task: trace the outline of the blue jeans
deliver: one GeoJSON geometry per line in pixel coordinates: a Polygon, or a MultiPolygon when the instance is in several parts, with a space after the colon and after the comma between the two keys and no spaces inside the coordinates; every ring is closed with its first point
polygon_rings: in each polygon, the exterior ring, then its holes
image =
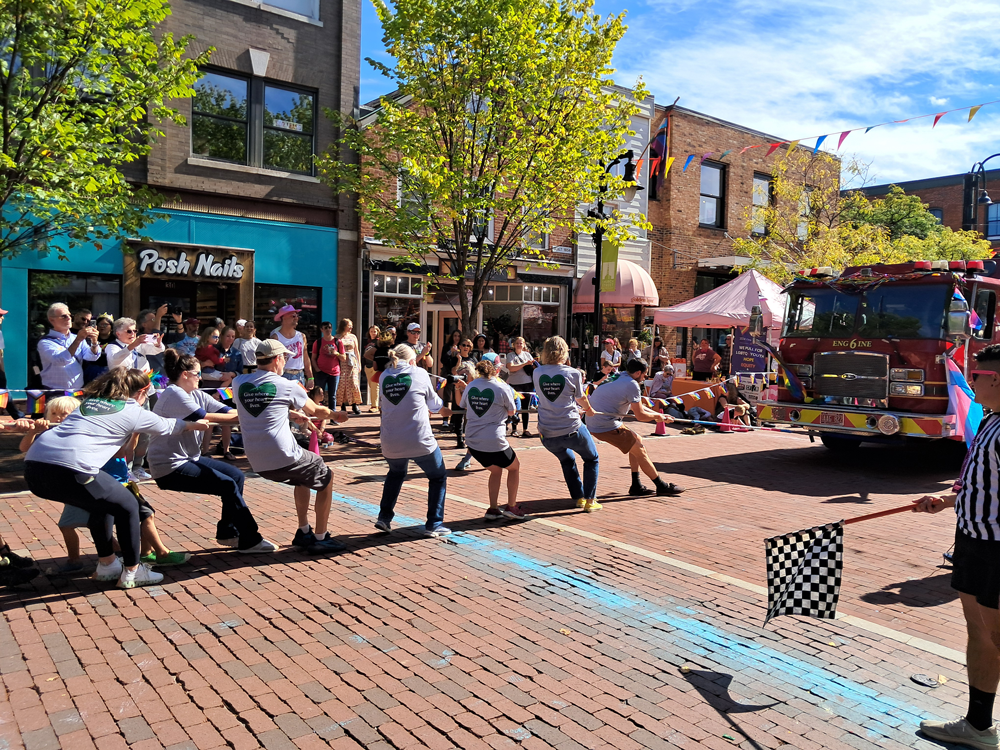
{"type": "Polygon", "coordinates": [[[409,461],[413,460],[421,470],[423,470],[429,481],[427,518],[425,529],[432,530],[443,525],[443,517],[446,487],[446,469],[441,452],[438,447],[433,453],[411,459],[403,458],[396,459],[386,458],[389,468],[384,484],[378,519],[389,524],[394,516],[394,509],[401,489],[407,474],[409,461]]]}
{"type": "Polygon", "coordinates": [[[595,499],[599,470],[599,456],[592,438],[586,426],[582,424],[577,432],[557,437],[542,438],[542,445],[559,459],[562,467],[564,478],[572,498],[576,500],[583,498],[590,500],[595,499]],[[576,451],[584,461],[584,478],[582,484],[576,463],[576,451]]]}
{"type": "Polygon", "coordinates": [[[340,375],[330,375],[318,369],[315,373],[315,386],[324,389],[326,396],[326,406],[331,409],[336,409],[337,405],[336,398],[340,375]]]}
{"type": "Polygon", "coordinates": [[[203,494],[219,496],[222,502],[221,518],[217,525],[216,539],[239,537],[239,549],[248,549],[259,543],[262,539],[256,522],[244,499],[243,492],[245,476],[240,470],[229,464],[202,456],[198,461],[188,461],[169,474],[155,480],[159,488],[178,492],[203,494]]]}

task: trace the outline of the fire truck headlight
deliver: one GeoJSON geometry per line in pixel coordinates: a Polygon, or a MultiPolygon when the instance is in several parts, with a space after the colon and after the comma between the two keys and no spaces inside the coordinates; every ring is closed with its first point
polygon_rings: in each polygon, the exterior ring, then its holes
{"type": "Polygon", "coordinates": [[[922,396],[924,393],[924,386],[915,384],[903,383],[892,383],[890,386],[890,394],[896,396],[922,396]]]}
{"type": "Polygon", "coordinates": [[[878,422],[878,428],[881,433],[885,435],[893,435],[899,432],[900,428],[899,420],[893,415],[886,414],[879,417],[878,422]]]}
{"type": "Polygon", "coordinates": [[[920,369],[898,368],[893,368],[890,372],[890,381],[897,381],[923,382],[925,378],[924,370],[920,369]]]}

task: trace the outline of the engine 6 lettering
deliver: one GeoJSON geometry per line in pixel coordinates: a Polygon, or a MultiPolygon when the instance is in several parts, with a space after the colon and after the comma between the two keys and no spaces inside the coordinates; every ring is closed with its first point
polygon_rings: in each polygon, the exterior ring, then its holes
{"type": "Polygon", "coordinates": [[[175,258],[164,258],[156,248],[147,247],[137,251],[138,269],[140,276],[147,273],[181,277],[196,277],[238,280],[243,277],[244,268],[235,255],[217,259],[213,253],[204,251],[197,253],[192,262],[186,251],[180,251],[175,258]]]}
{"type": "Polygon", "coordinates": [[[856,349],[860,348],[865,349],[872,347],[872,341],[867,340],[850,339],[852,340],[834,340],[832,343],[833,347],[838,348],[845,348],[856,349]]]}

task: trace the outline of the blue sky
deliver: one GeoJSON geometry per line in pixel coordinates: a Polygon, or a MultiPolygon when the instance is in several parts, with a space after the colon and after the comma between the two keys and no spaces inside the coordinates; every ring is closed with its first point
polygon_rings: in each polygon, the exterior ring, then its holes
{"type": "MultiPolygon", "coordinates": [[[[680,105],[790,140],[866,126],[1000,99],[1000,37],[994,29],[1000,11],[999,0],[596,0],[601,14],[627,12],[628,32],[615,53],[616,83],[629,87],[641,76],[659,103],[668,104],[680,96],[680,105]]],[[[881,183],[965,172],[976,162],[1000,150],[1000,103],[986,106],[968,124],[966,111],[947,114],[933,130],[930,118],[849,135],[839,153],[868,165],[868,182],[881,183]]],[[[378,20],[368,0],[363,0],[362,55],[385,59],[378,20]]],[[[392,87],[363,61],[362,66],[362,101],[372,100],[392,87]]],[[[837,134],[824,145],[829,149],[836,146],[837,134]]],[[[1000,168],[1000,156],[987,167],[1000,168]]]]}

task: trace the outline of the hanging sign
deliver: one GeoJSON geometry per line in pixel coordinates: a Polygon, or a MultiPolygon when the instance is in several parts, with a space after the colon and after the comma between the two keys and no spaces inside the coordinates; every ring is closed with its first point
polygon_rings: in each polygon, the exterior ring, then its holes
{"type": "Polygon", "coordinates": [[[735,373],[765,373],[767,369],[767,351],[750,336],[746,329],[737,327],[734,331],[734,336],[730,372],[735,373]]]}
{"type": "Polygon", "coordinates": [[[615,244],[605,240],[602,245],[602,253],[600,273],[600,292],[614,292],[616,288],[619,247],[615,244]]]}
{"type": "Polygon", "coordinates": [[[243,278],[245,268],[236,255],[224,252],[201,250],[192,250],[191,255],[185,250],[173,251],[151,247],[143,247],[135,250],[139,276],[163,276],[177,278],[200,278],[237,281],[243,278]]]}

